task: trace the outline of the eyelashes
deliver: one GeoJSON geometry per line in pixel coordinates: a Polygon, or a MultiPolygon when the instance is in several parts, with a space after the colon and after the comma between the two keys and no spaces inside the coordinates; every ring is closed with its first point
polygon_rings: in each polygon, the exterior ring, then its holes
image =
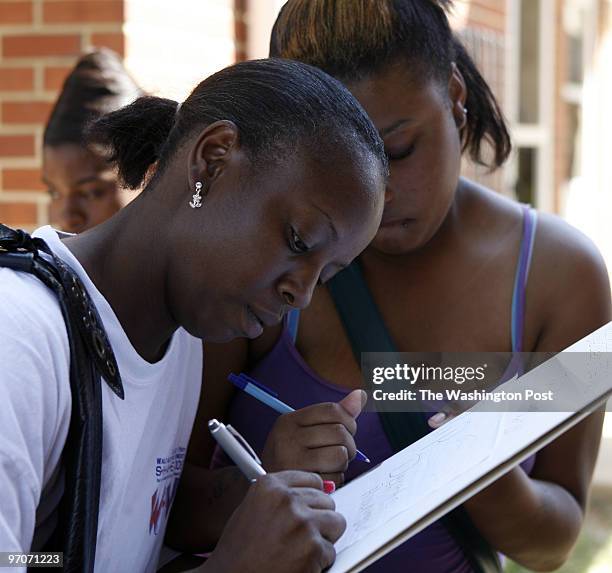
{"type": "Polygon", "coordinates": [[[415,144],[411,144],[411,145],[404,149],[396,153],[387,153],[388,161],[398,161],[406,158],[413,154],[415,149],[415,144]]]}
{"type": "Polygon", "coordinates": [[[293,227],[290,227],[289,239],[288,243],[291,251],[297,254],[301,254],[306,253],[310,250],[310,248],[293,227]]]}
{"type": "MultiPolygon", "coordinates": [[[[289,226],[288,240],[287,240],[289,248],[294,254],[304,254],[309,252],[312,250],[312,246],[308,245],[301,237],[300,235],[293,226],[289,226]]],[[[316,283],[318,285],[324,285],[335,273],[323,272],[324,278],[320,275],[319,276],[316,283]]],[[[346,267],[342,265],[339,270],[341,270],[346,267]]]]}

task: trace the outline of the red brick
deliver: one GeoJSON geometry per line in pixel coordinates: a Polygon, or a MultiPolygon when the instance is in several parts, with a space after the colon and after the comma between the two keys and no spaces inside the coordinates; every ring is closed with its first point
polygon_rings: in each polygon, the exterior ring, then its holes
{"type": "Polygon", "coordinates": [[[21,101],[17,102],[4,102],[2,105],[2,120],[4,124],[34,124],[46,123],[53,106],[53,102],[41,101],[21,101]]]}
{"type": "Polygon", "coordinates": [[[121,33],[94,33],[92,36],[92,47],[106,47],[113,50],[122,56],[124,55],[125,45],[125,36],[121,33]]]}
{"type": "Polygon", "coordinates": [[[13,226],[34,226],[37,222],[37,204],[21,202],[22,203],[0,203],[0,222],[13,226]]]}
{"type": "Polygon", "coordinates": [[[45,68],[44,73],[44,89],[51,91],[60,91],[67,76],[72,69],[70,66],[55,66],[45,68]]]}
{"type": "Polygon", "coordinates": [[[28,91],[34,89],[34,70],[31,68],[16,68],[0,67],[0,91],[28,91]]]}
{"type": "Polygon", "coordinates": [[[7,169],[2,170],[2,189],[10,191],[44,191],[46,187],[41,180],[41,169],[7,169]]]}
{"type": "Polygon", "coordinates": [[[479,26],[492,29],[501,33],[505,32],[505,18],[504,13],[496,10],[476,4],[470,4],[468,15],[467,24],[469,26],[479,26]]]}
{"type": "Polygon", "coordinates": [[[0,135],[0,157],[7,157],[34,156],[35,152],[35,140],[33,135],[0,135]]]}
{"type": "Polygon", "coordinates": [[[31,1],[17,0],[0,0],[0,21],[3,25],[31,23],[33,16],[33,9],[31,1]]]}
{"type": "Polygon", "coordinates": [[[46,0],[43,7],[43,19],[45,23],[71,23],[88,22],[92,23],[111,22],[123,22],[123,0],[74,0],[70,1],[64,0],[46,0]]]}
{"type": "Polygon", "coordinates": [[[29,35],[11,36],[4,36],[2,40],[3,54],[4,58],[13,57],[33,57],[78,55],[80,51],[81,39],[79,35],[27,34],[29,35]]]}
{"type": "Polygon", "coordinates": [[[247,37],[248,29],[246,23],[242,20],[235,20],[234,25],[234,31],[235,41],[242,43],[244,43],[247,41],[247,37]]]}

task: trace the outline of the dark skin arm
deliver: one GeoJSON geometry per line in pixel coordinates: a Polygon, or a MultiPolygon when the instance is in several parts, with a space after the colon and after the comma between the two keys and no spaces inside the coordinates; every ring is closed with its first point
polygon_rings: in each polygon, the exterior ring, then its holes
{"type": "MultiPolygon", "coordinates": [[[[464,504],[472,520],[492,546],[527,568],[538,571],[552,571],[561,566],[568,557],[581,529],[600,440],[604,411],[597,411],[538,453],[535,467],[530,477],[519,466],[464,504]]],[[[536,239],[541,248],[532,268],[534,295],[545,309],[543,324],[534,351],[560,351],[610,321],[610,288],[606,270],[599,254],[589,242],[568,227],[542,217],[542,228],[536,239]],[[564,232],[568,244],[561,257],[558,241],[564,232]]]]}

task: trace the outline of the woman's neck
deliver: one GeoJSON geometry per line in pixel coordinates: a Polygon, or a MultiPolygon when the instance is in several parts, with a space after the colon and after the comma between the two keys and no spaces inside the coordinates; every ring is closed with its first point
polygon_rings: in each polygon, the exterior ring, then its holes
{"type": "Polygon", "coordinates": [[[156,224],[156,210],[148,208],[150,201],[145,196],[140,196],[106,222],[82,234],[63,240],[66,245],[82,265],[92,281],[111,306],[134,348],[142,358],[150,362],[156,362],[163,357],[168,343],[177,326],[172,317],[166,301],[165,282],[166,257],[164,250],[166,243],[159,234],[164,225],[156,224]]]}

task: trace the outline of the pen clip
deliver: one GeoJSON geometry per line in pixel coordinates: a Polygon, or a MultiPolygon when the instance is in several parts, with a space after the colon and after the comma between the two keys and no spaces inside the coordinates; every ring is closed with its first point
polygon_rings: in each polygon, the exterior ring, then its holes
{"type": "Polygon", "coordinates": [[[230,425],[228,423],[225,427],[239,442],[243,447],[254,459],[259,465],[263,465],[262,462],[252,448],[248,443],[245,438],[243,438],[239,432],[230,425]]]}
{"type": "Polygon", "coordinates": [[[264,385],[260,382],[241,372],[237,377],[248,383],[252,384],[256,386],[273,397],[278,398],[278,393],[277,393],[264,385]]]}

